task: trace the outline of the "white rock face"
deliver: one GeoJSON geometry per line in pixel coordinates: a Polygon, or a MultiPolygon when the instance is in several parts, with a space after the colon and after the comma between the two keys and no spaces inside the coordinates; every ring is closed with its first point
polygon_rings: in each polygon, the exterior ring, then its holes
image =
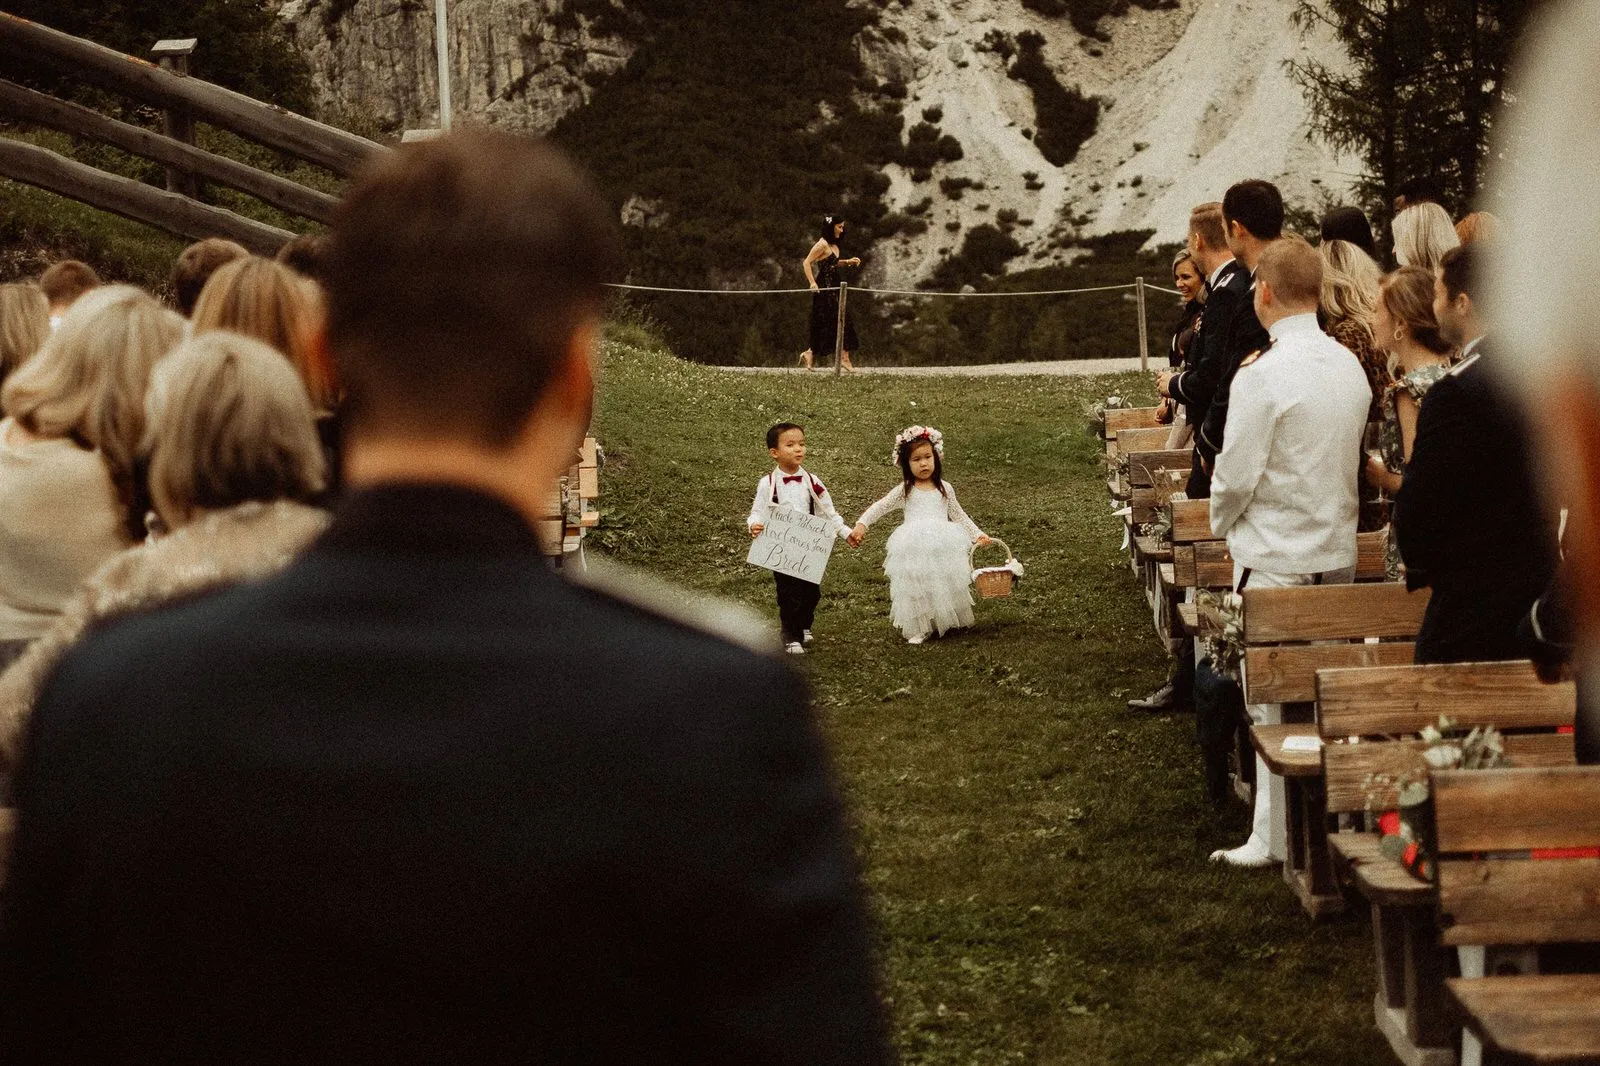
{"type": "MultiPolygon", "coordinates": [[[[589,19],[568,11],[565,0],[450,0],[448,6],[454,118],[544,132],[591,98],[594,84],[625,65],[634,48],[625,39],[595,33],[589,19]]],[[[391,130],[439,125],[433,6],[431,0],[358,0],[336,21],[332,34],[325,29],[323,14],[331,0],[288,0],[279,11],[310,64],[320,104],[335,113],[369,115],[391,130]]]]}
{"type": "MultiPolygon", "coordinates": [[[[1290,202],[1314,207],[1343,198],[1361,166],[1308,138],[1307,105],[1283,64],[1310,51],[1325,62],[1338,62],[1339,45],[1320,36],[1304,42],[1289,20],[1293,0],[1179,0],[1179,7],[1153,11],[1136,8],[1100,23],[1110,41],[1083,39],[1065,18],[1045,19],[1013,0],[892,0],[854,43],[865,69],[877,79],[906,83],[905,127],[922,122],[924,109],[940,108],[939,129],[962,143],[963,159],[934,166],[932,179],[918,184],[904,167],[889,166],[888,206],[898,212],[931,198],[926,233],[881,242],[869,256],[862,280],[869,284],[908,289],[961,247],[964,232],[1007,213],[1010,232],[1026,249],[1012,269],[1068,261],[1068,238],[1131,229],[1154,229],[1153,244],[1182,240],[1193,205],[1220,197],[1230,183],[1253,176],[1275,181],[1290,202]],[[1045,36],[1044,57],[1059,81],[1103,101],[1097,132],[1066,167],[1051,166],[1027,135],[1036,123],[1031,91],[1007,75],[1007,61],[983,43],[992,31],[1013,37],[1029,29],[1045,36]],[[984,185],[953,200],[938,188],[943,178],[965,178],[984,185]]],[[[597,84],[626,65],[635,44],[597,32],[591,19],[568,9],[569,0],[449,0],[455,117],[544,132],[590,99],[597,84]]],[[[370,116],[391,129],[433,126],[438,122],[432,0],[356,0],[331,35],[324,29],[325,0],[287,0],[281,11],[309,60],[322,103],[336,112],[370,116]]],[[[634,224],[662,224],[658,205],[629,203],[634,224]]]]}

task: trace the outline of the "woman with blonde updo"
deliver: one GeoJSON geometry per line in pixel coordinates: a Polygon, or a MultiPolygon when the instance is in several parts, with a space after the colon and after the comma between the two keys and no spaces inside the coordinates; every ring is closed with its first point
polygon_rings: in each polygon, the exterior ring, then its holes
{"type": "Polygon", "coordinates": [[[29,283],[0,284],[0,382],[32,357],[50,333],[49,303],[41,288],[29,283]]]}
{"type": "Polygon", "coordinates": [[[146,447],[152,497],[169,534],[116,555],[84,583],[61,616],[0,678],[0,766],[14,765],[37,693],[58,660],[92,623],[265,576],[285,567],[326,525],[327,514],[304,503],[323,489],[323,459],[314,424],[312,405],[298,376],[277,351],[254,339],[214,330],[179,347],[157,367],[148,389],[146,447]]]}
{"type": "Polygon", "coordinates": [[[1377,421],[1379,417],[1379,401],[1389,381],[1387,359],[1375,344],[1370,321],[1378,300],[1382,271],[1364,251],[1351,242],[1337,239],[1323,242],[1319,249],[1324,262],[1323,280],[1319,303],[1325,324],[1325,332],[1355,355],[1365,371],[1373,396],[1368,421],[1377,421]]]}
{"type": "Polygon", "coordinates": [[[1396,260],[1400,266],[1417,266],[1431,272],[1437,269],[1445,253],[1461,243],[1448,213],[1437,203],[1425,202],[1406,207],[1397,214],[1391,226],[1396,260]]]}
{"type": "Polygon", "coordinates": [[[144,426],[144,395],[152,367],[182,339],[183,320],[143,291],[126,285],[97,288],[79,299],[33,357],[6,380],[0,398],[6,417],[0,423],[0,661],[6,661],[53,622],[79,584],[100,565],[144,535],[145,495],[135,466],[144,426]]]}

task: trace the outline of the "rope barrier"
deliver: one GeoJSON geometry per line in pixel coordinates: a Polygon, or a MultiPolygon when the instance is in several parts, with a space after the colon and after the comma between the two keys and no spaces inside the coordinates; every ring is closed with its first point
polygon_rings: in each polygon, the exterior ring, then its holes
{"type": "Polygon", "coordinates": [[[1170,294],[1182,296],[1183,295],[1179,290],[1172,289],[1146,282],[1146,288],[1151,289],[1170,294]]]}
{"type": "MultiPolygon", "coordinates": [[[[969,298],[974,297],[1012,297],[1058,295],[1128,290],[1136,288],[1134,282],[1117,285],[1053,290],[1019,291],[961,292],[884,289],[850,286],[851,293],[868,293],[890,295],[969,298]]],[[[837,286],[821,289],[744,289],[740,290],[675,288],[615,283],[606,287],[620,290],[685,294],[718,295],[759,295],[837,292],[837,286]]],[[[1175,290],[1160,290],[1177,294],[1175,290]]],[[[1147,283],[1148,288],[1158,288],[1147,283]]]]}

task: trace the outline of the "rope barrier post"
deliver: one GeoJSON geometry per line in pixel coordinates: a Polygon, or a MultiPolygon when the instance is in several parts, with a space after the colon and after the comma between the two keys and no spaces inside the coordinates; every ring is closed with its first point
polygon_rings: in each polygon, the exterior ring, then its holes
{"type": "Polygon", "coordinates": [[[839,285],[838,296],[838,305],[836,325],[836,339],[834,365],[834,375],[838,378],[842,373],[842,355],[844,348],[846,313],[846,307],[848,295],[848,284],[842,280],[839,285]]]}
{"type": "Polygon", "coordinates": [[[1148,332],[1146,311],[1145,280],[1143,276],[1137,276],[1135,282],[1135,290],[1138,319],[1138,332],[1139,354],[1141,365],[1141,371],[1147,372],[1149,368],[1148,343],[1148,332]]]}

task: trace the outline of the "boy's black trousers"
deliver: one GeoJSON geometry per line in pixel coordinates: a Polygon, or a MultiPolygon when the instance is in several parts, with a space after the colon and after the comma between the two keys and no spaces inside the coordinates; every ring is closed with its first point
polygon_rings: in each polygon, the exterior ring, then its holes
{"type": "Polygon", "coordinates": [[[782,637],[785,643],[801,642],[805,630],[812,628],[816,609],[820,599],[820,585],[774,571],[782,637]]]}

